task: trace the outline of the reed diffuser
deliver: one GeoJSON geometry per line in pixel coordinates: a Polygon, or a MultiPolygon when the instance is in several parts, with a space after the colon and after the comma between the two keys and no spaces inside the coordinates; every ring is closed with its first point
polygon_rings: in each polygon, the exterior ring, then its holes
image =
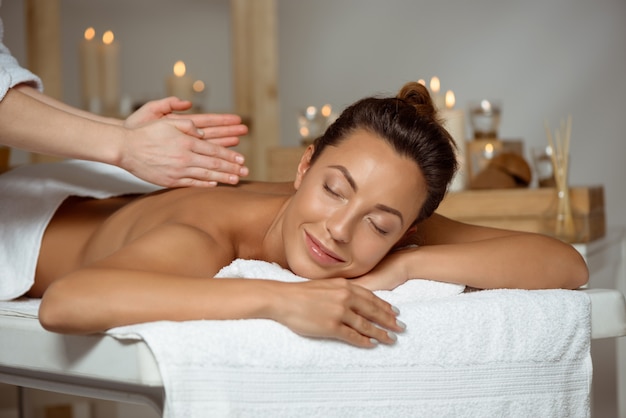
{"type": "Polygon", "coordinates": [[[556,203],[546,215],[546,233],[564,241],[572,243],[578,240],[578,235],[576,223],[571,204],[569,183],[568,179],[569,175],[569,157],[572,119],[569,115],[566,121],[561,121],[559,129],[555,130],[553,137],[547,122],[545,125],[548,143],[552,151],[551,155],[556,189],[556,203]]]}

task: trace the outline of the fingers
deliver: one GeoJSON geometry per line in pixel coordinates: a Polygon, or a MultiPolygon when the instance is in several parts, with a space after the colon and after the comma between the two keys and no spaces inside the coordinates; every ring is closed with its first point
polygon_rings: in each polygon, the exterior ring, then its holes
{"type": "Polygon", "coordinates": [[[330,318],[330,324],[336,324],[331,331],[333,337],[359,347],[370,348],[375,346],[379,343],[392,344],[397,340],[396,333],[404,331],[405,326],[397,317],[399,311],[389,303],[381,299],[372,292],[360,286],[343,279],[330,279],[326,285],[335,287],[333,292],[326,291],[326,300],[333,303],[325,309],[330,318]]]}
{"type": "Polygon", "coordinates": [[[166,115],[171,119],[190,119],[194,124],[200,128],[215,127],[234,125],[241,125],[242,121],[240,116],[233,114],[180,114],[173,113],[166,115]]]}
{"type": "Polygon", "coordinates": [[[245,161],[243,156],[239,153],[214,143],[205,141],[194,141],[192,148],[194,155],[193,159],[190,163],[190,167],[189,176],[198,179],[215,181],[230,184],[235,184],[239,181],[239,177],[243,177],[247,176],[249,172],[248,168],[243,165],[245,161]]]}
{"type": "Polygon", "coordinates": [[[203,130],[204,134],[202,138],[210,140],[228,137],[234,137],[243,136],[248,133],[248,129],[245,125],[239,124],[235,124],[231,125],[223,125],[211,127],[203,126],[198,126],[198,128],[203,130]]]}
{"type": "Polygon", "coordinates": [[[185,119],[178,119],[171,122],[179,131],[188,135],[201,139],[203,139],[205,134],[203,130],[197,127],[191,120],[185,119]]]}
{"type": "Polygon", "coordinates": [[[393,306],[374,295],[374,294],[366,291],[359,295],[352,300],[350,308],[344,316],[343,321],[346,326],[342,331],[347,341],[359,346],[370,347],[374,346],[379,343],[392,344],[397,340],[396,332],[403,332],[406,326],[397,318],[398,310],[393,306]]]}
{"type": "Polygon", "coordinates": [[[142,108],[147,109],[156,114],[163,116],[171,114],[171,112],[176,111],[184,111],[189,109],[192,105],[191,101],[185,101],[173,96],[151,101],[150,101],[143,105],[142,108]]]}
{"type": "Polygon", "coordinates": [[[169,107],[169,111],[163,112],[164,114],[168,114],[172,111],[186,111],[192,107],[192,102],[188,100],[184,100],[174,96],[164,99],[169,107]]]}

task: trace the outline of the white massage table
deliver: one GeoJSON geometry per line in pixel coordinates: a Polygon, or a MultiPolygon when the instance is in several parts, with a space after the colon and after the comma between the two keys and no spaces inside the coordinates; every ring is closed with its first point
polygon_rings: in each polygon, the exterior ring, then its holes
{"type": "MultiPolygon", "coordinates": [[[[122,341],[109,335],[95,336],[72,336],[47,332],[40,325],[37,319],[4,314],[0,316],[0,382],[25,387],[94,398],[150,405],[161,413],[164,402],[164,389],[158,366],[148,346],[142,341],[122,341]]],[[[610,289],[586,289],[592,301],[592,339],[626,336],[626,307],[623,296],[619,291],[610,289]]]]}
{"type": "Polygon", "coordinates": [[[40,325],[37,319],[16,316],[0,315],[0,381],[12,385],[94,398],[151,405],[159,411],[163,408],[164,390],[158,366],[148,347],[143,341],[125,342],[108,335],[80,336],[65,335],[47,332],[40,325]]]}

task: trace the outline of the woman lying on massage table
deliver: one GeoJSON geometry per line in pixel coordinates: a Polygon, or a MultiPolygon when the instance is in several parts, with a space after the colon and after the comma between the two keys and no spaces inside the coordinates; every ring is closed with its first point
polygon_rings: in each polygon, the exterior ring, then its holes
{"type": "Polygon", "coordinates": [[[394,308],[372,293],[371,289],[391,289],[414,277],[459,283],[478,288],[575,288],[585,283],[588,276],[585,262],[571,246],[545,236],[470,226],[434,214],[456,169],[453,140],[438,121],[426,88],[410,82],[393,98],[366,98],[347,108],[326,133],[304,152],[294,184],[253,184],[234,187],[172,189],[145,195],[103,199],[70,198],[58,209],[43,238],[35,282],[27,296],[42,297],[40,320],[46,329],[64,333],[92,333],[127,324],[160,320],[266,318],[278,321],[300,335],[338,339],[362,347],[372,347],[378,342],[391,344],[403,327],[394,308]],[[243,279],[208,279],[237,258],[258,259],[277,263],[298,275],[315,280],[298,283],[243,279]],[[420,246],[405,246],[408,237],[420,246]]]}

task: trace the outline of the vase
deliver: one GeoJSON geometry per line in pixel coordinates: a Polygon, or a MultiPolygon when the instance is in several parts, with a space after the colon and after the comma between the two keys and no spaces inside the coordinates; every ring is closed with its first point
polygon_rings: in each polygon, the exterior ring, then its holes
{"type": "MultiPolygon", "coordinates": [[[[562,180],[556,182],[554,201],[544,215],[544,233],[569,243],[574,243],[579,241],[581,237],[580,217],[572,208],[569,184],[567,178],[567,173],[561,172],[557,172],[557,179],[562,180]]],[[[557,171],[562,169],[562,167],[557,167],[557,171]]]]}

